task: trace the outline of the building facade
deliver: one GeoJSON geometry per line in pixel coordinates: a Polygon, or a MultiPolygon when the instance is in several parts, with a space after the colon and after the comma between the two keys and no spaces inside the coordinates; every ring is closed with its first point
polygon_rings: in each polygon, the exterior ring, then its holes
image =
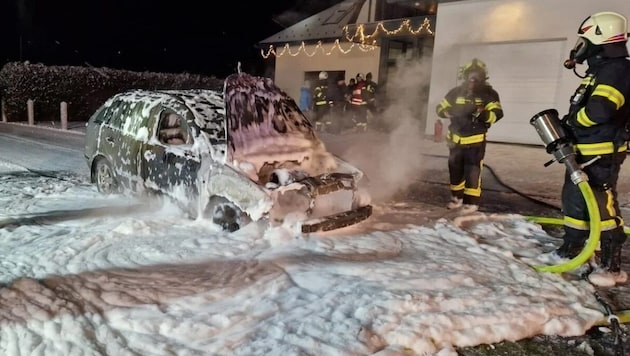
{"type": "Polygon", "coordinates": [[[425,121],[426,108],[417,105],[418,101],[426,102],[428,95],[428,76],[418,77],[416,73],[430,73],[433,30],[438,1],[366,0],[347,0],[304,20],[260,42],[262,55],[268,59],[272,69],[270,73],[276,83],[294,98],[298,98],[300,88],[306,80],[315,84],[319,71],[327,71],[330,78],[344,77],[347,83],[359,73],[364,76],[370,72],[379,89],[379,101],[383,107],[402,95],[414,97],[414,105],[407,109],[416,120],[425,121]],[[409,80],[401,70],[408,67],[415,67],[413,83],[402,83],[401,79],[409,80]]]}
{"type": "MultiPolygon", "coordinates": [[[[478,0],[444,1],[353,0],[347,0],[260,42],[262,54],[272,62],[274,80],[293,97],[299,97],[299,89],[305,79],[313,79],[322,70],[344,74],[347,81],[358,73],[371,72],[384,93],[388,105],[396,109],[389,113],[392,121],[402,117],[416,120],[424,134],[432,134],[437,117],[434,109],[449,89],[458,84],[459,67],[473,58],[479,58],[487,64],[489,71],[489,82],[499,93],[505,114],[504,118],[491,129],[488,135],[489,141],[528,144],[543,144],[529,121],[532,116],[545,109],[556,108],[562,115],[568,110],[569,98],[582,79],[562,66],[577,38],[578,25],[590,14],[601,11],[616,11],[630,18],[630,3],[626,0],[478,0]]],[[[578,66],[577,74],[583,75],[586,66],[578,66]]]]}

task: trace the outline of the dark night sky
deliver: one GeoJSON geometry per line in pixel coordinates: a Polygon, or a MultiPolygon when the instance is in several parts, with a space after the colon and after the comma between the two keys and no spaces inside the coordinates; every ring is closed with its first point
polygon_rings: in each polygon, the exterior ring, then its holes
{"type": "Polygon", "coordinates": [[[245,1],[211,1],[189,0],[172,1],[156,0],[2,0],[0,11],[1,64],[9,61],[28,60],[32,63],[43,63],[49,65],[86,65],[144,71],[197,73],[222,77],[234,72],[238,61],[243,62],[243,70],[253,72],[262,70],[262,59],[259,49],[255,47],[257,42],[282,30],[281,20],[285,26],[316,13],[339,1],[324,0],[314,1],[259,0],[245,1]]]}

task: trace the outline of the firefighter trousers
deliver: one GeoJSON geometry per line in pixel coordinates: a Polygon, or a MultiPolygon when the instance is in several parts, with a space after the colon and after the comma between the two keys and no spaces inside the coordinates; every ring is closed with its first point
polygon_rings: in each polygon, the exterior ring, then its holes
{"type": "Polygon", "coordinates": [[[464,204],[474,204],[478,206],[481,194],[481,179],[483,160],[486,148],[486,141],[469,145],[451,144],[449,148],[449,156],[448,163],[451,193],[453,197],[462,198],[464,204]]]}
{"type": "MultiPolygon", "coordinates": [[[[601,238],[602,246],[610,243],[619,246],[625,242],[626,238],[623,228],[624,224],[619,207],[617,188],[617,183],[620,170],[626,156],[626,152],[620,152],[615,154],[607,154],[583,168],[589,179],[589,183],[598,206],[601,220],[601,238]]],[[[578,186],[572,182],[568,170],[565,175],[562,191],[562,206],[564,217],[565,242],[581,246],[589,236],[589,216],[586,202],[578,186]]],[[[594,157],[589,156],[580,158],[580,162],[585,162],[594,157]]]]}

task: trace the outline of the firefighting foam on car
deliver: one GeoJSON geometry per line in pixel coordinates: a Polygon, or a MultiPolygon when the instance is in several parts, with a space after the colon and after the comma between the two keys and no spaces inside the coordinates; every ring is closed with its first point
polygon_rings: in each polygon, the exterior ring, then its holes
{"type": "Polygon", "coordinates": [[[93,181],[102,193],[126,192],[143,195],[163,194],[173,199],[194,218],[209,218],[227,230],[234,231],[252,221],[267,220],[271,226],[287,224],[305,233],[338,229],[367,219],[372,213],[369,194],[358,186],[364,172],[328,152],[316,135],[311,124],[299,109],[293,99],[277,87],[270,79],[239,73],[226,78],[224,91],[198,90],[134,91],[118,94],[106,102],[88,121],[85,153],[93,181]]]}

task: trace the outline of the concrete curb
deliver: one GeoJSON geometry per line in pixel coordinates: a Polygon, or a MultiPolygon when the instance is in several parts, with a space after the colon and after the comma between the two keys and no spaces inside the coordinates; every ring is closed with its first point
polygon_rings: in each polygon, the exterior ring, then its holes
{"type": "Polygon", "coordinates": [[[36,122],[34,126],[24,122],[0,122],[0,125],[7,127],[13,127],[17,130],[23,131],[36,130],[49,130],[62,133],[75,134],[85,135],[85,127],[86,123],[82,122],[73,122],[67,130],[63,130],[60,123],[56,123],[51,121],[52,122],[36,122]]]}

